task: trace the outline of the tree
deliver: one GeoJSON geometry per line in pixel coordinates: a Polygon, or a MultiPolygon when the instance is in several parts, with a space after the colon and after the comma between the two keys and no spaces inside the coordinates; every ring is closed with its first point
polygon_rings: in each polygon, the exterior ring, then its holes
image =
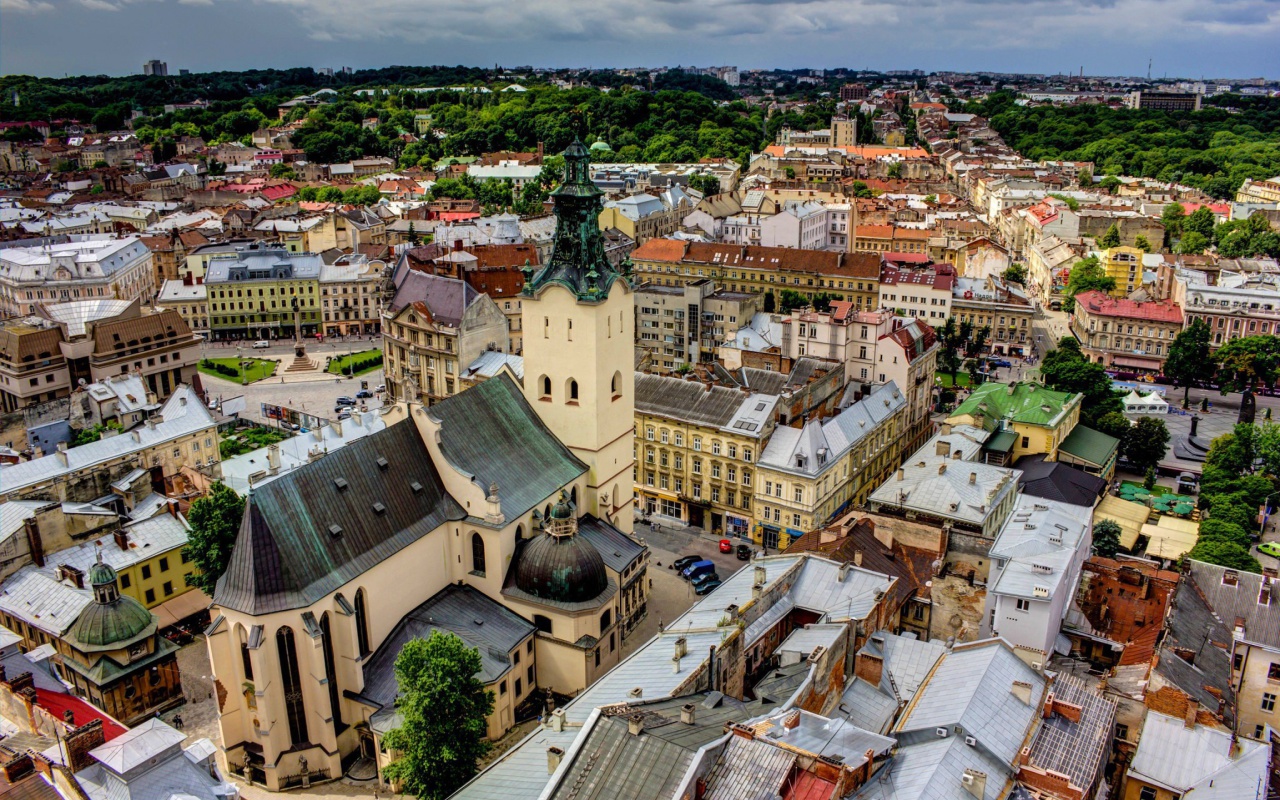
{"type": "Polygon", "coordinates": [[[230,560],[240,528],[246,501],[220,481],[214,483],[207,495],[194,501],[189,508],[187,519],[190,529],[185,553],[196,566],[196,572],[186,577],[187,584],[198,588],[213,597],[217,581],[225,570],[230,560]]]}
{"type": "Polygon", "coordinates": [[[1092,549],[1094,554],[1106,558],[1113,558],[1121,547],[1120,537],[1122,532],[1121,526],[1115,521],[1108,519],[1103,519],[1094,524],[1092,532],[1092,549]]]}
{"type": "Polygon", "coordinates": [[[1113,223],[1107,230],[1102,237],[1099,238],[1097,243],[1100,248],[1108,248],[1118,247],[1121,243],[1121,238],[1118,223],[1113,223]]]}
{"type": "Polygon", "coordinates": [[[1248,497],[1242,492],[1234,492],[1230,494],[1211,495],[1206,498],[1202,495],[1202,499],[1207,501],[1211,517],[1227,523],[1234,524],[1246,530],[1254,530],[1256,526],[1255,519],[1256,507],[1248,505],[1248,497]]]}
{"type": "Polygon", "coordinates": [[[1157,418],[1144,416],[1129,430],[1122,442],[1125,457],[1136,471],[1143,472],[1154,468],[1166,454],[1170,437],[1164,422],[1157,418]]]}
{"type": "Polygon", "coordinates": [[[272,165],[269,170],[270,177],[279,179],[292,180],[296,177],[294,170],[291,165],[280,163],[272,165]]]}
{"type": "Polygon", "coordinates": [[[1136,237],[1134,246],[1142,250],[1147,253],[1152,253],[1153,247],[1151,243],[1145,235],[1140,234],[1136,237]]]}
{"type": "Polygon", "coordinates": [[[1212,379],[1217,369],[1210,346],[1211,331],[1202,319],[1196,318],[1187,328],[1180,332],[1170,345],[1167,358],[1163,368],[1164,374],[1174,379],[1175,385],[1184,389],[1183,409],[1189,408],[1189,388],[1212,379]]]}
{"type": "Polygon", "coordinates": [[[1213,355],[1218,364],[1217,376],[1221,392],[1225,394],[1231,391],[1273,386],[1280,371],[1280,337],[1264,335],[1231,339],[1213,355]]]}
{"type": "Polygon", "coordinates": [[[1009,266],[1003,274],[1004,279],[1009,282],[1025,286],[1027,277],[1027,271],[1025,266],[1019,263],[1014,263],[1009,266]]]}
{"type": "Polygon", "coordinates": [[[924,202],[929,205],[936,205],[938,202],[938,198],[936,194],[930,194],[925,196],[924,202]]]}
{"type": "Polygon", "coordinates": [[[1099,417],[1094,422],[1093,428],[1122,442],[1128,435],[1133,425],[1123,413],[1117,411],[1113,411],[1099,417]]]}
{"type": "Polygon", "coordinates": [[[782,289],[780,299],[780,309],[782,313],[786,314],[790,313],[793,309],[809,307],[810,301],[802,294],[796,291],[789,289],[782,289]]]}
{"type": "Polygon", "coordinates": [[[1187,558],[1246,572],[1261,573],[1261,566],[1257,559],[1252,556],[1247,549],[1237,544],[1214,538],[1198,540],[1196,544],[1186,556],[1187,558]]]}
{"type": "Polygon", "coordinates": [[[1218,539],[1236,544],[1246,548],[1250,546],[1250,537],[1246,529],[1234,523],[1215,518],[1203,520],[1200,524],[1198,534],[1199,540],[1212,539],[1218,539]]]}
{"type": "Polygon", "coordinates": [[[1112,387],[1111,380],[1102,365],[1088,361],[1081,351],[1079,342],[1068,335],[1060,341],[1058,347],[1045,356],[1041,366],[1041,373],[1046,386],[1052,390],[1082,394],[1081,411],[1081,423],[1093,428],[1097,420],[1112,412],[1123,412],[1123,404],[1118,393],[1112,387]]]}
{"type": "Polygon", "coordinates": [[[1175,202],[1166,205],[1162,211],[1161,218],[1166,234],[1166,242],[1171,244],[1173,239],[1179,237],[1182,232],[1182,224],[1185,218],[1185,207],[1175,202]]]}
{"type": "Polygon", "coordinates": [[[1122,181],[1114,175],[1108,175],[1102,179],[1099,183],[1100,188],[1110,194],[1114,194],[1122,184],[1122,181]]]}
{"type": "Polygon", "coordinates": [[[1147,490],[1150,491],[1154,489],[1157,483],[1157,475],[1154,467],[1148,467],[1144,475],[1143,487],[1147,490]]]}
{"type": "Polygon", "coordinates": [[[706,197],[720,193],[720,181],[715,175],[699,173],[691,176],[688,182],[688,187],[700,192],[706,197]]]}
{"type": "Polygon", "coordinates": [[[1105,292],[1111,292],[1115,287],[1115,280],[1105,274],[1100,262],[1096,256],[1090,256],[1075,263],[1071,269],[1065,291],[1066,296],[1063,303],[1063,308],[1069,313],[1074,310],[1074,299],[1077,294],[1095,290],[1105,292]]]}
{"type": "Polygon", "coordinates": [[[949,316],[942,327],[938,331],[938,336],[940,343],[940,349],[938,357],[938,370],[951,376],[953,385],[962,365],[962,359],[960,353],[960,342],[954,316],[949,316]]]}
{"type": "Polygon", "coordinates": [[[1184,233],[1194,232],[1200,234],[1207,242],[1213,235],[1216,219],[1211,209],[1203,205],[1187,216],[1182,225],[1184,233]]]}
{"type": "Polygon", "coordinates": [[[1209,245],[1209,241],[1207,237],[1195,231],[1187,231],[1182,237],[1178,244],[1177,251],[1180,254],[1187,254],[1194,255],[1203,253],[1209,245]]]}
{"type": "Polygon", "coordinates": [[[427,639],[413,638],[403,646],[395,662],[395,672],[399,689],[397,708],[402,717],[401,725],[387,733],[383,740],[386,748],[399,754],[384,771],[389,779],[403,782],[405,792],[424,800],[443,800],[475,775],[478,761],[488,752],[490,745],[486,739],[487,717],[493,708],[494,698],[476,676],[481,670],[480,654],[454,634],[436,630],[427,639]]]}

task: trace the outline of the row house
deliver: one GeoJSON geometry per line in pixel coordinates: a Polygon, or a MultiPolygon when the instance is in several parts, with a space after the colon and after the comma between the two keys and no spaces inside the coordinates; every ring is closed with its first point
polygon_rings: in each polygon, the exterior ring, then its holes
{"type": "Polygon", "coordinates": [[[1211,330],[1210,345],[1215,348],[1237,338],[1260,335],[1280,334],[1280,280],[1269,274],[1247,275],[1243,273],[1224,271],[1219,273],[1217,285],[1210,285],[1203,273],[1189,270],[1180,270],[1173,284],[1174,295],[1170,298],[1184,310],[1187,324],[1196,319],[1204,321],[1211,330]]]}
{"type": "Polygon", "coordinates": [[[954,271],[949,265],[939,264],[923,269],[901,269],[894,267],[886,267],[882,270],[880,290],[880,305],[895,310],[902,315],[926,321],[931,325],[939,326],[949,317],[956,277],[954,271]]]}
{"type": "Polygon", "coordinates": [[[975,331],[985,328],[989,329],[988,344],[992,353],[1022,356],[1032,344],[1032,321],[1034,317],[1034,308],[1024,288],[991,274],[984,279],[958,278],[953,289],[951,313],[958,323],[969,322],[975,331]]]}
{"type": "Polygon", "coordinates": [[[926,229],[906,228],[890,225],[856,225],[853,229],[854,233],[849,242],[849,252],[907,253],[926,254],[931,233],[926,229]]]}
{"type": "Polygon", "coordinates": [[[35,240],[0,249],[0,316],[24,316],[36,313],[36,305],[89,299],[148,300],[155,294],[156,283],[151,252],[138,236],[118,238],[108,235],[71,236],[72,241],[58,242],[35,240]]]}
{"type": "Polygon", "coordinates": [[[716,351],[731,333],[761,311],[762,300],[759,294],[718,289],[711,279],[703,279],[681,286],[668,286],[645,283],[635,288],[636,316],[636,346],[649,352],[652,364],[658,371],[667,372],[680,369],[686,365],[712,360],[716,351]]]}

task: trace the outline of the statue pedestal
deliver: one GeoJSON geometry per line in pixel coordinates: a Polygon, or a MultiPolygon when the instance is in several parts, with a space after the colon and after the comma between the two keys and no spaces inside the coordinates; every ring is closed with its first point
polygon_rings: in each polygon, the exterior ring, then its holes
{"type": "Polygon", "coordinates": [[[295,355],[291,364],[285,368],[285,373],[291,373],[311,371],[315,371],[319,368],[319,364],[308,356],[305,351],[305,345],[299,340],[295,342],[295,355]]]}

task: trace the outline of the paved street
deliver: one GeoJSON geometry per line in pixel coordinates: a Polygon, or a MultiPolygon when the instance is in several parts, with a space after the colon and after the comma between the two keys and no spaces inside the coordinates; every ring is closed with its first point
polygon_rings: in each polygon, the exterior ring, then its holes
{"type": "Polygon", "coordinates": [[[1063,337],[1069,335],[1068,324],[1068,315],[1064,312],[1041,308],[1037,310],[1032,322],[1032,327],[1035,338],[1036,352],[1041,355],[1055,349],[1059,340],[1063,337]]]}

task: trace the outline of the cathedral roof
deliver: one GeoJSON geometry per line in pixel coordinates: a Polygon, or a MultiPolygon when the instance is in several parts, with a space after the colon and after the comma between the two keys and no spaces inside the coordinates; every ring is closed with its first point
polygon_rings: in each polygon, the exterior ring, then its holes
{"type": "MultiPolygon", "coordinates": [[[[463,519],[467,513],[447,492],[416,425],[407,420],[359,440],[253,490],[227,572],[218,582],[215,603],[255,616],[310,605],[452,519],[463,519]]],[[[440,425],[440,451],[451,466],[472,476],[479,487],[498,484],[503,512],[509,520],[524,514],[585,472],[586,467],[544,425],[514,382],[506,374],[479,384],[426,410],[440,425]]]]}
{"type": "Polygon", "coordinates": [[[531,269],[527,271],[524,292],[527,296],[535,296],[546,286],[555,283],[569,289],[582,301],[597,302],[606,298],[612,286],[619,281],[630,286],[630,276],[619,271],[607,260],[598,221],[602,208],[602,191],[591,181],[589,163],[590,151],[582,142],[576,140],[564,151],[565,165],[564,181],[551,194],[557,221],[552,254],[546,265],[535,273],[531,269]]]}

